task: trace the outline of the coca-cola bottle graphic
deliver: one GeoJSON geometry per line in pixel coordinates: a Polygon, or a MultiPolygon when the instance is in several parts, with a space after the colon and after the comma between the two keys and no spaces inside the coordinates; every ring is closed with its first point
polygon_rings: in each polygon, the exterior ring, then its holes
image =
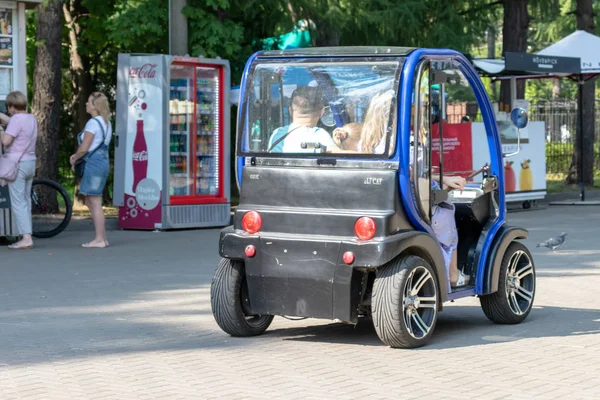
{"type": "Polygon", "coordinates": [[[133,180],[132,193],[136,193],[137,186],[140,181],[146,178],[148,166],[148,157],[147,146],[144,134],[143,120],[138,120],[137,123],[136,135],[133,147],[133,155],[132,159],[133,173],[133,180]]]}

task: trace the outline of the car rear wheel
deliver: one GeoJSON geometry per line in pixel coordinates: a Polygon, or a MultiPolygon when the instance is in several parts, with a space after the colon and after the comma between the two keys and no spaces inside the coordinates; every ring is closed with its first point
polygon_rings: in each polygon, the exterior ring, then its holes
{"type": "Polygon", "coordinates": [[[233,336],[253,336],[262,334],[270,325],[274,317],[270,315],[252,315],[250,306],[243,262],[239,261],[222,258],[217,267],[211,286],[211,306],[214,318],[221,329],[225,332],[233,336]]]}
{"type": "Polygon", "coordinates": [[[426,344],[434,330],[437,319],[438,301],[439,301],[437,280],[430,265],[422,258],[411,255],[397,258],[377,270],[372,297],[372,317],[375,329],[379,337],[386,345],[396,348],[413,348],[420,347],[426,344]]]}
{"type": "Polygon", "coordinates": [[[536,285],[536,278],[535,269],[532,257],[527,248],[523,244],[516,242],[512,242],[508,247],[503,257],[500,272],[498,291],[494,293],[482,296],[480,299],[481,306],[485,314],[491,321],[501,324],[514,324],[522,322],[530,312],[534,301],[536,285]]]}

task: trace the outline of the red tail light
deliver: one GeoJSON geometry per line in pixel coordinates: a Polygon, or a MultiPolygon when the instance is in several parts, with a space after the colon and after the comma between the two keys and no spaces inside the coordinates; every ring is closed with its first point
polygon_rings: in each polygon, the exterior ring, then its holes
{"type": "Polygon", "coordinates": [[[353,263],[355,259],[355,257],[353,253],[349,251],[348,251],[343,254],[343,261],[347,264],[349,265],[353,263]]]}
{"type": "Polygon", "coordinates": [[[256,253],[256,248],[252,245],[247,245],[244,251],[246,256],[251,258],[252,256],[253,258],[256,253]]]}
{"type": "Polygon", "coordinates": [[[242,219],[242,227],[247,233],[253,234],[257,232],[261,229],[262,225],[262,218],[260,214],[256,211],[250,211],[245,213],[242,219]]]}
{"type": "Polygon", "coordinates": [[[356,235],[359,239],[363,240],[367,240],[372,239],[375,235],[376,231],[376,227],[375,223],[373,219],[369,217],[361,217],[355,222],[354,229],[356,235]]]}

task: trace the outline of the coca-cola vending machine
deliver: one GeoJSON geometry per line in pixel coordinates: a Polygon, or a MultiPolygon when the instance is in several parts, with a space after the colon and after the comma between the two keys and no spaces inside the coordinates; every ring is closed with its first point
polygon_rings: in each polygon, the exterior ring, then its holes
{"type": "Polygon", "coordinates": [[[114,181],[113,201],[119,208],[119,227],[125,229],[165,229],[224,226],[230,223],[229,126],[229,99],[230,73],[228,60],[141,54],[118,54],[118,65],[114,181]]]}

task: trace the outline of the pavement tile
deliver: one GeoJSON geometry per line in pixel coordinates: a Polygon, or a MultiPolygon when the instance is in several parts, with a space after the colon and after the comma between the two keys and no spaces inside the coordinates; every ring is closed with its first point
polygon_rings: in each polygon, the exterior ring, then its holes
{"type": "Polygon", "coordinates": [[[529,228],[530,238],[524,241],[533,254],[538,276],[535,306],[527,320],[519,325],[495,325],[484,317],[477,297],[446,304],[429,345],[417,350],[392,350],[382,344],[367,320],[354,327],[313,319],[294,321],[277,317],[266,335],[252,338],[233,338],[223,333],[214,321],[210,307],[210,284],[218,256],[217,251],[219,228],[155,233],[116,230],[109,219],[112,248],[100,253],[76,248],[82,234],[91,234],[91,222],[74,220],[68,230],[54,238],[38,242],[31,252],[16,254],[0,249],[0,400],[17,399],[206,399],[455,399],[526,399],[600,399],[600,297],[596,295],[600,282],[600,252],[596,245],[600,208],[553,207],[543,210],[509,214],[509,223],[529,228]],[[556,255],[534,245],[556,234],[558,229],[570,232],[564,247],[556,255]],[[565,300],[565,287],[577,287],[565,300]],[[51,251],[54,255],[41,261],[51,251]]]}

